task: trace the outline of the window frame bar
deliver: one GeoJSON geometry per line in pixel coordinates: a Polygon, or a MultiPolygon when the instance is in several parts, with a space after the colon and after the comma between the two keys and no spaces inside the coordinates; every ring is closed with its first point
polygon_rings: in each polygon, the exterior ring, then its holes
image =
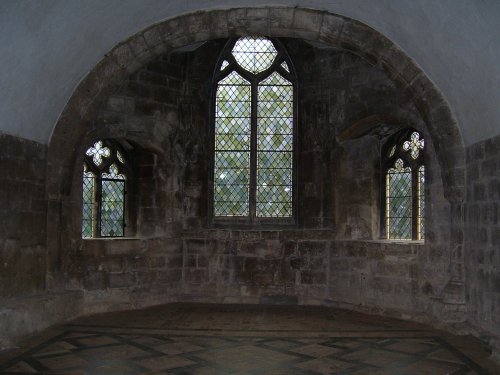
{"type": "MultiPolygon", "coordinates": [[[[403,145],[404,141],[408,140],[413,132],[417,132],[423,139],[429,138],[424,136],[423,132],[412,128],[406,128],[398,132],[389,138],[382,150],[381,163],[382,165],[381,186],[381,219],[380,231],[382,239],[393,241],[422,241],[426,238],[420,238],[420,210],[419,193],[420,189],[419,182],[419,167],[424,165],[424,179],[427,172],[425,160],[426,147],[420,151],[417,159],[413,159],[408,151],[403,150],[403,145]],[[411,201],[412,213],[411,227],[412,238],[408,239],[390,239],[388,229],[390,218],[388,214],[388,201],[387,197],[388,189],[388,173],[389,169],[393,168],[394,164],[397,159],[402,159],[405,165],[411,167],[411,173],[412,203],[411,201]],[[395,154],[389,157],[388,154],[393,146],[395,146],[395,154]]],[[[423,193],[425,200],[425,183],[423,193]]]]}
{"type": "Polygon", "coordinates": [[[239,38],[230,39],[224,46],[216,64],[212,81],[209,108],[210,122],[210,141],[211,165],[208,184],[208,225],[216,227],[237,226],[235,227],[261,226],[288,227],[297,225],[298,209],[297,199],[298,181],[298,91],[298,82],[295,67],[283,44],[276,39],[263,36],[258,36],[268,38],[274,45],[277,51],[277,56],[269,68],[255,75],[239,66],[231,52],[235,44],[239,38]],[[257,109],[258,103],[258,84],[274,73],[275,71],[291,83],[293,92],[292,110],[293,132],[292,138],[293,144],[292,153],[292,213],[290,217],[259,217],[255,214],[257,209],[256,194],[257,185],[258,127],[257,109]],[[249,190],[249,216],[216,216],[214,212],[215,195],[215,141],[216,137],[215,122],[216,95],[219,82],[234,71],[250,83],[251,87],[251,102],[250,167],[249,190]],[[223,61],[228,61],[229,65],[220,72],[223,61]],[[285,61],[290,71],[289,73],[280,65],[285,61]]]}

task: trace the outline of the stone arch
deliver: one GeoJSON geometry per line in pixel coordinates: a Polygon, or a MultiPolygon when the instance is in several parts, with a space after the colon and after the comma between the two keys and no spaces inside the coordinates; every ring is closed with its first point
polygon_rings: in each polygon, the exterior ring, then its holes
{"type": "MultiPolygon", "coordinates": [[[[236,8],[224,10],[203,11],[176,17],[154,25],[136,34],[112,49],[89,73],[78,85],[56,123],[48,148],[47,191],[49,202],[49,216],[59,217],[66,197],[69,193],[78,150],[99,109],[121,81],[140,67],[157,57],[179,47],[212,39],[233,37],[251,34],[262,34],[272,37],[290,37],[316,41],[353,52],[370,63],[383,69],[389,77],[402,85],[412,99],[425,122],[436,149],[441,166],[445,195],[450,202],[460,203],[464,196],[464,170],[465,160],[463,142],[457,123],[445,98],[416,63],[387,38],[372,28],[356,20],[322,11],[310,9],[282,7],[263,7],[259,8],[236,8]]],[[[48,229],[48,241],[58,241],[57,220],[53,220],[48,229]]],[[[57,243],[49,244],[49,251],[61,252],[57,243]]],[[[49,254],[49,259],[54,259],[50,268],[55,269],[57,254],[49,254]]]]}

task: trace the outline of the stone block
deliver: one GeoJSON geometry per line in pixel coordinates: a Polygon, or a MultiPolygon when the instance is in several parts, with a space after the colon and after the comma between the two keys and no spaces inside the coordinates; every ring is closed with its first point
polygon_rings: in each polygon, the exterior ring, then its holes
{"type": "Polygon", "coordinates": [[[136,284],[136,277],[135,273],[132,273],[129,272],[125,273],[108,273],[108,279],[109,287],[112,288],[119,288],[128,287],[132,286],[136,284]]]}

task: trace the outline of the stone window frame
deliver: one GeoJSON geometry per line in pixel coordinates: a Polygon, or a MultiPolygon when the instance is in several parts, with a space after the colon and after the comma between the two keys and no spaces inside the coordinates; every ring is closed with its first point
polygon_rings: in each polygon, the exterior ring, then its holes
{"type": "Polygon", "coordinates": [[[214,226],[229,226],[254,227],[258,226],[289,227],[297,224],[298,180],[298,156],[299,152],[298,141],[298,101],[299,85],[295,67],[283,43],[276,38],[263,35],[255,35],[251,34],[229,39],[222,50],[215,66],[211,87],[210,114],[210,152],[211,158],[210,162],[208,203],[209,223],[214,226]],[[257,168],[256,164],[257,150],[257,93],[258,83],[264,80],[276,71],[286,78],[293,85],[293,145],[292,156],[293,160],[292,167],[292,217],[256,217],[256,183],[257,168]],[[249,212],[249,216],[214,216],[214,194],[215,138],[215,107],[218,82],[226,77],[234,71],[251,83],[252,90],[251,139],[251,151],[249,212]],[[236,42],[243,37],[259,37],[269,39],[274,45],[278,54],[271,66],[264,71],[256,74],[247,71],[237,63],[232,55],[232,50],[236,42]],[[220,69],[225,61],[230,62],[229,69],[220,69]],[[289,69],[288,73],[281,65],[285,61],[289,69]]]}
{"type": "MultiPolygon", "coordinates": [[[[130,234],[128,228],[130,208],[130,200],[131,196],[130,192],[132,172],[130,155],[120,143],[112,139],[105,138],[96,139],[91,142],[84,148],[83,155],[83,164],[87,171],[91,172],[95,175],[94,190],[94,202],[95,208],[93,214],[93,235],[88,237],[83,237],[83,227],[81,236],[83,240],[103,239],[122,239],[127,238],[130,234]],[[124,202],[123,223],[123,235],[119,236],[105,236],[101,235],[102,181],[102,174],[110,172],[109,167],[114,164],[117,166],[118,172],[126,176],[125,183],[123,201],[124,202]],[[105,157],[101,165],[97,166],[92,160],[92,156],[87,155],[85,152],[99,141],[106,147],[111,150],[109,157],[105,157]],[[118,153],[119,152],[124,162],[119,160],[118,153]]],[[[82,206],[81,217],[83,221],[83,208],[82,206]]],[[[80,178],[84,179],[84,173],[82,173],[80,178]]]]}
{"type": "MultiPolygon", "coordinates": [[[[382,169],[380,187],[381,185],[381,224],[380,228],[381,234],[381,239],[393,242],[402,241],[425,241],[425,237],[420,238],[419,221],[419,210],[420,206],[419,199],[419,171],[420,167],[424,167],[424,176],[428,175],[427,167],[425,158],[426,148],[423,148],[416,159],[412,158],[409,151],[403,149],[404,143],[409,140],[412,133],[417,132],[421,139],[425,139],[423,132],[413,128],[406,128],[397,132],[390,137],[382,148],[381,160],[382,169]],[[412,233],[411,238],[405,239],[390,239],[387,231],[387,210],[386,206],[387,200],[387,174],[390,168],[394,168],[395,163],[398,159],[402,159],[405,167],[411,167],[412,205],[412,233]]],[[[426,184],[424,183],[423,193],[425,203],[428,199],[426,193],[426,184]]],[[[426,224],[424,220],[424,229],[426,224]]]]}

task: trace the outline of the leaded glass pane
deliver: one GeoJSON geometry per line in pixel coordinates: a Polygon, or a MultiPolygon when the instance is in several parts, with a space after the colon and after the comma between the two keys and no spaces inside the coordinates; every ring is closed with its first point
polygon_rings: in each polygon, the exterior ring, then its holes
{"type": "Polygon", "coordinates": [[[283,62],[281,65],[283,68],[284,69],[289,73],[290,71],[286,62],[283,62]]]}
{"type": "Polygon", "coordinates": [[[420,165],[418,172],[418,176],[419,210],[419,239],[425,239],[425,167],[420,165]]]}
{"type": "Polygon", "coordinates": [[[254,74],[261,72],[269,68],[273,63],[277,55],[277,51],[273,44],[269,39],[261,37],[245,37],[238,39],[233,48],[232,53],[237,63],[244,69],[254,74]]]}
{"type": "Polygon", "coordinates": [[[250,147],[251,121],[251,85],[234,71],[218,83],[216,95],[215,144],[214,187],[214,216],[246,216],[249,212],[250,147]]]}
{"type": "Polygon", "coordinates": [[[94,233],[95,201],[95,177],[93,173],[84,170],[83,177],[83,188],[82,223],[82,238],[89,238],[93,237],[94,233]]]}
{"type": "Polygon", "coordinates": [[[403,166],[403,161],[399,159],[395,162],[395,167],[388,170],[386,178],[386,213],[387,239],[412,239],[412,185],[411,168],[403,166]]]}
{"type": "Polygon", "coordinates": [[[125,176],[119,173],[117,166],[114,164],[112,164],[109,168],[109,173],[103,173],[102,176],[103,179],[116,179],[125,180],[125,176]]]}
{"type": "Polygon", "coordinates": [[[256,212],[258,217],[292,217],[292,190],[293,150],[293,84],[275,72],[258,85],[257,124],[257,171],[256,212]]]}
{"type": "Polygon", "coordinates": [[[101,217],[101,236],[106,237],[119,237],[124,235],[124,207],[125,185],[125,180],[102,179],[102,186],[101,217]]]}
{"type": "Polygon", "coordinates": [[[92,156],[93,161],[96,166],[98,166],[102,163],[102,159],[111,155],[111,152],[109,148],[104,146],[103,145],[102,141],[97,141],[95,144],[86,151],[86,155],[88,156],[92,156]]]}
{"type": "Polygon", "coordinates": [[[125,161],[121,153],[119,152],[121,151],[116,151],[117,157],[120,163],[125,164],[125,161]]]}
{"type": "Polygon", "coordinates": [[[413,132],[410,136],[410,141],[405,141],[403,144],[403,149],[406,151],[410,152],[410,154],[413,159],[417,159],[419,155],[420,151],[424,149],[424,139],[420,139],[420,134],[417,132],[413,132]]]}

